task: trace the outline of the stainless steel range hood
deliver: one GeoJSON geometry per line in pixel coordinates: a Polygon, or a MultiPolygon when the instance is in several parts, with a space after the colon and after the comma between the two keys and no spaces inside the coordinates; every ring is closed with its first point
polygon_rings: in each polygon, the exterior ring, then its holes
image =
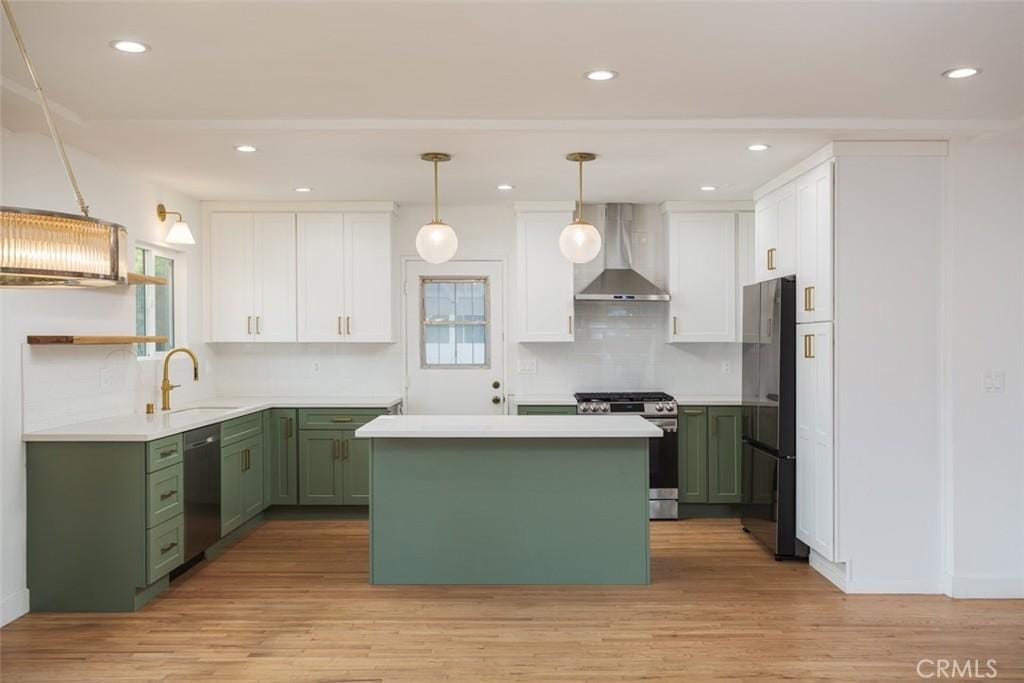
{"type": "Polygon", "coordinates": [[[607,204],[606,209],[604,242],[605,270],[579,293],[575,295],[575,300],[606,301],[669,301],[670,295],[633,270],[631,264],[631,249],[630,236],[633,223],[633,204],[607,204]]]}

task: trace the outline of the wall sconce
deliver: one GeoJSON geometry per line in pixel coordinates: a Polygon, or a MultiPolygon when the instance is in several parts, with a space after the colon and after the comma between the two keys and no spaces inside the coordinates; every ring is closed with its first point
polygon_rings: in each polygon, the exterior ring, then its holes
{"type": "Polygon", "coordinates": [[[177,219],[170,229],[165,239],[168,244],[191,245],[195,244],[194,238],[188,225],[183,219],[181,213],[173,211],[168,211],[162,203],[157,205],[157,216],[161,222],[166,221],[168,215],[172,215],[177,216],[177,219]]]}

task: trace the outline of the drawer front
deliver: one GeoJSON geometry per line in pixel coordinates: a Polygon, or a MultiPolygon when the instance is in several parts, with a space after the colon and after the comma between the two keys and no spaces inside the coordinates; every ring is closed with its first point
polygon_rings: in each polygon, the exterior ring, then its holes
{"type": "Polygon", "coordinates": [[[262,434],[262,413],[255,413],[253,414],[234,419],[221,423],[221,441],[222,445],[232,443],[255,436],[262,434]]]}
{"type": "Polygon", "coordinates": [[[153,472],[182,462],[183,456],[183,441],[182,434],[176,435],[153,441],[147,443],[147,472],[153,472]]]}
{"type": "Polygon", "coordinates": [[[577,415],[577,407],[573,405],[519,405],[517,411],[519,415],[577,415]]]}
{"type": "Polygon", "coordinates": [[[344,429],[354,426],[361,426],[386,413],[385,409],[371,408],[347,408],[343,409],[299,409],[299,429],[344,429]]]}
{"type": "Polygon", "coordinates": [[[182,513],[183,509],[183,464],[179,463],[147,475],[147,528],[152,528],[182,513]]]}
{"type": "Polygon", "coordinates": [[[147,582],[151,584],[182,564],[184,548],[184,515],[178,515],[151,529],[147,533],[148,554],[147,569],[147,582]]]}

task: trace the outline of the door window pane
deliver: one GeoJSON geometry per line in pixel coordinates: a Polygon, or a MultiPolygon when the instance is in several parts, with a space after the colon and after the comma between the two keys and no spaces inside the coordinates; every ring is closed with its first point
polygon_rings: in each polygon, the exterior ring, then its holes
{"type": "Polygon", "coordinates": [[[488,347],[489,328],[487,299],[488,293],[486,278],[440,279],[429,278],[422,280],[422,366],[427,367],[487,367],[489,362],[488,347]]]}

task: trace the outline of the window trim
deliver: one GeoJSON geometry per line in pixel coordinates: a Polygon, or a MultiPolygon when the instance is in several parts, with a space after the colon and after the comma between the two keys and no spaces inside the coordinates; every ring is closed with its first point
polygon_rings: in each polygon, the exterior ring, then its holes
{"type": "Polygon", "coordinates": [[[435,275],[425,276],[421,275],[419,288],[420,366],[423,370],[442,369],[455,369],[472,370],[491,369],[491,322],[490,276],[460,275],[447,276],[435,275]],[[481,282],[484,288],[484,319],[480,321],[450,321],[428,322],[426,315],[425,285],[433,282],[444,283],[471,282],[481,282]],[[428,364],[426,360],[426,330],[430,327],[480,327],[484,327],[484,362],[480,364],[428,364]]]}
{"type": "MultiPolygon", "coordinates": [[[[135,241],[133,249],[141,249],[147,252],[144,270],[153,267],[154,258],[158,256],[172,260],[173,264],[172,294],[173,336],[169,339],[170,345],[168,350],[177,346],[187,345],[186,332],[187,310],[185,306],[186,292],[185,282],[186,268],[185,252],[170,248],[163,244],[141,241],[135,241]]],[[[136,350],[136,359],[140,361],[161,361],[168,351],[156,351],[154,342],[146,342],[146,355],[138,355],[136,350]]],[[[136,287],[143,287],[146,294],[147,304],[147,334],[149,334],[149,322],[152,317],[148,313],[155,310],[155,287],[160,285],[136,285],[136,287]]]]}

